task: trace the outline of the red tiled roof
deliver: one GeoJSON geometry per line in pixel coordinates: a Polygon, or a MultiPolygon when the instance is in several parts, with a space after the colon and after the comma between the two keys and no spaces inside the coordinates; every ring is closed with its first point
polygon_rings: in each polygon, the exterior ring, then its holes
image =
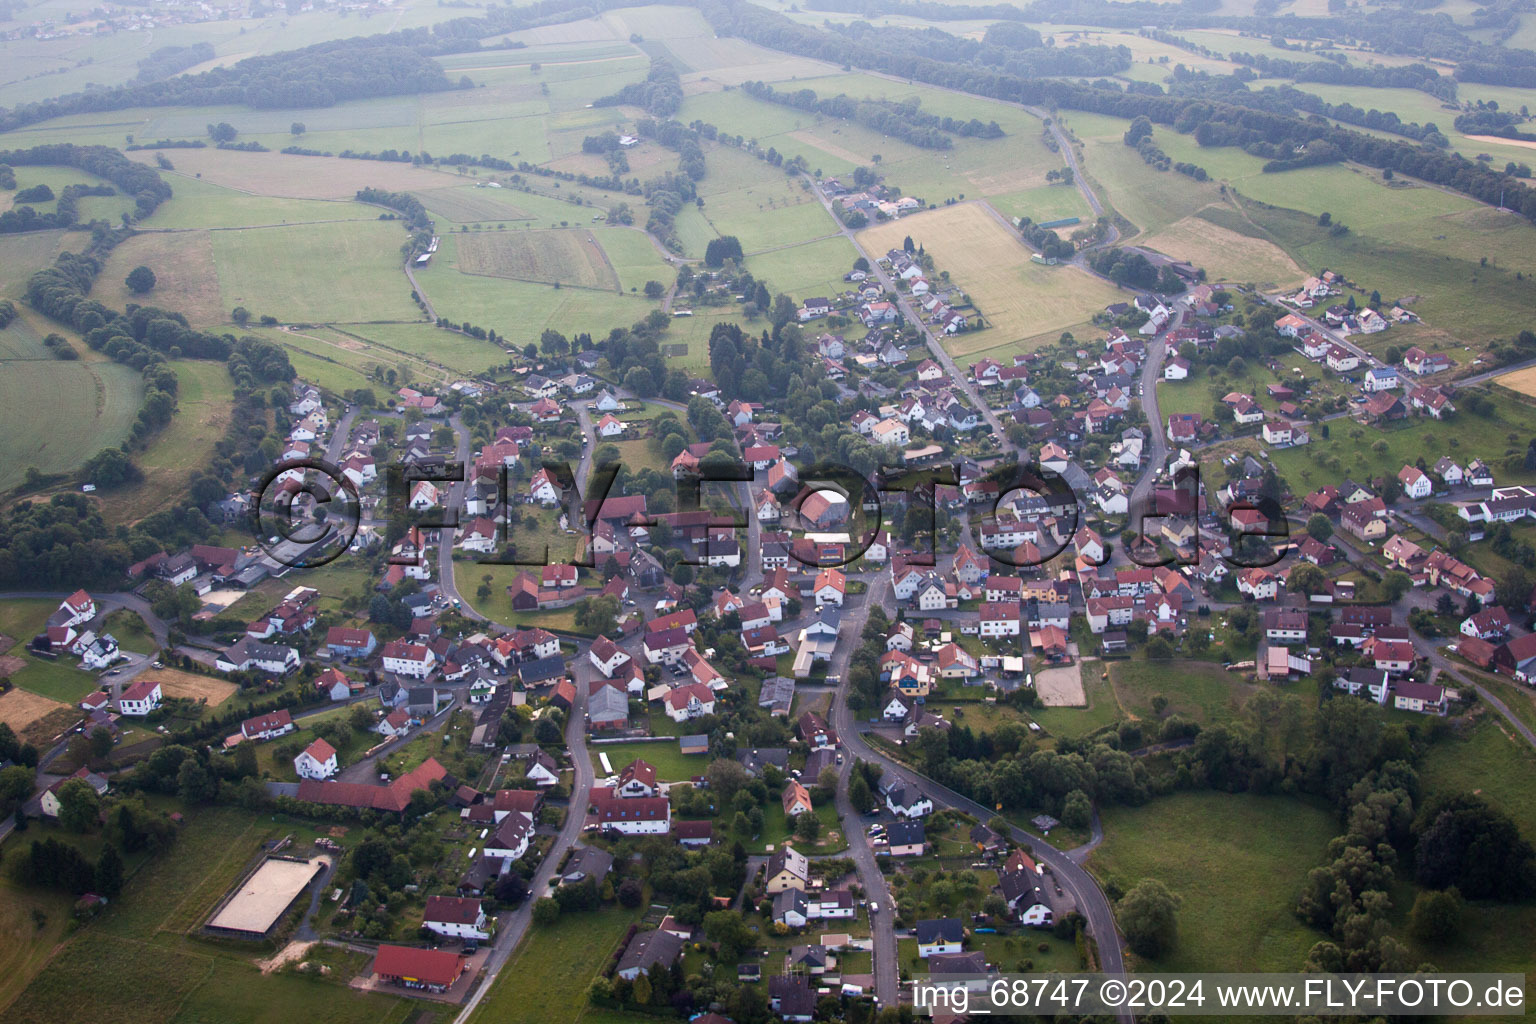
{"type": "Polygon", "coordinates": [[[391,945],[380,945],[374,965],[374,972],[382,977],[418,981],[429,985],[446,986],[453,984],[463,971],[465,959],[461,954],[446,950],[434,950],[391,945]]]}
{"type": "Polygon", "coordinates": [[[407,806],[414,790],[428,788],[432,782],[443,779],[448,773],[434,758],[430,758],[419,767],[385,786],[330,781],[304,780],[299,785],[298,799],[305,802],[401,812],[407,806]]]}
{"type": "Polygon", "coordinates": [[[438,896],[431,896],[427,899],[424,914],[424,921],[466,925],[473,925],[478,921],[481,914],[481,900],[473,898],[438,896]]]}

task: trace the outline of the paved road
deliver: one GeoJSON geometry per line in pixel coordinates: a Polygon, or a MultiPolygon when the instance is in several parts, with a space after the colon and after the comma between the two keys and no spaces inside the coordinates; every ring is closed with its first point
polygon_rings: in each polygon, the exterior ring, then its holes
{"type": "Polygon", "coordinates": [[[854,722],[846,699],[851,658],[873,606],[891,607],[889,573],[882,573],[870,582],[866,595],[855,595],[844,610],[839,641],[829,667],[829,673],[841,677],[832,705],[833,724],[847,752],[840,770],[836,798],[836,806],[867,903],[880,904],[881,911],[869,915],[873,943],[872,958],[876,999],[884,1007],[896,1007],[899,997],[899,962],[894,925],[894,903],[878,865],[860,814],[853,808],[848,795],[851,772],[862,742],[854,735],[854,722]]]}
{"type": "MultiPolygon", "coordinates": [[[[846,637],[838,648],[844,670],[832,708],[833,725],[849,755],[840,784],[839,812],[843,813],[847,774],[855,757],[898,771],[909,779],[937,805],[961,810],[987,823],[995,812],[898,763],[865,742],[847,700],[849,683],[846,666],[873,601],[889,607],[892,603],[887,580],[879,577],[871,582],[869,591],[844,616],[846,637]]],[[[1125,974],[1123,953],[1110,903],[1092,876],[1069,854],[1050,845],[1046,839],[1020,828],[1012,829],[1013,840],[1031,845],[1036,859],[1046,866],[1086,919],[1088,932],[1097,941],[1101,971],[1115,975],[1125,974]]],[[[864,875],[859,850],[869,851],[862,828],[850,827],[845,819],[851,850],[864,875]]],[[[877,934],[875,957],[878,987],[882,948],[877,934]]],[[[1118,1018],[1128,1024],[1135,1016],[1126,1012],[1118,1018]]],[[[880,889],[868,891],[886,894],[882,881],[880,889]]],[[[889,916],[883,909],[884,923],[889,923],[889,916]]]]}
{"type": "MultiPolygon", "coordinates": [[[[586,743],[585,709],[580,697],[586,693],[593,669],[585,654],[585,645],[581,645],[571,664],[581,707],[572,711],[566,725],[565,739],[574,770],[570,801],[564,823],[531,882],[529,899],[515,911],[501,916],[480,983],[455,1020],[455,1024],[466,1023],[518,947],[531,925],[533,902],[548,891],[550,878],[580,837],[594,775],[586,743]]],[[[594,439],[585,446],[576,474],[577,493],[585,493],[591,466],[591,454],[596,446],[592,422],[583,404],[575,408],[584,435],[594,439]]],[[[446,596],[457,597],[452,556],[452,537],[449,533],[439,548],[439,582],[446,596]]],[[[469,433],[457,417],[449,421],[459,436],[459,459],[468,459],[469,433]]],[[[460,611],[468,618],[478,621],[490,621],[461,599],[460,611]]]]}
{"type": "MultiPolygon", "coordinates": [[[[1166,429],[1160,410],[1156,387],[1163,371],[1163,365],[1168,353],[1168,344],[1161,338],[1155,338],[1148,344],[1140,379],[1141,393],[1140,400],[1149,430],[1143,449],[1143,468],[1133,488],[1129,504],[1134,516],[1140,518],[1150,506],[1150,498],[1159,471],[1165,466],[1169,452],[1166,429]]],[[[1176,326],[1183,320],[1181,312],[1172,326],[1176,326]]],[[[1140,524],[1133,520],[1132,527],[1140,530],[1140,524]]]]}

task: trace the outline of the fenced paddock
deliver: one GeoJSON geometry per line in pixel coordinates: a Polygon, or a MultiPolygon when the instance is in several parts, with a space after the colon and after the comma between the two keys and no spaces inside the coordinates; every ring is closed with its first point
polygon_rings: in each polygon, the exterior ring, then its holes
{"type": "Polygon", "coordinates": [[[266,937],[328,863],[324,858],[301,859],[274,857],[265,860],[236,886],[216,910],[206,925],[208,931],[236,938],[257,939],[266,937]]]}

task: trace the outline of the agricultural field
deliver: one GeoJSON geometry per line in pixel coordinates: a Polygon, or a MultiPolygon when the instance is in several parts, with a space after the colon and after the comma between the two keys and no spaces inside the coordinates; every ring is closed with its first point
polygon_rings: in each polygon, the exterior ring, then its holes
{"type": "Polygon", "coordinates": [[[175,360],[170,363],[178,378],[177,414],[168,425],[153,437],[148,447],[134,456],[142,475],[141,479],[112,493],[111,500],[103,503],[103,514],[111,522],[131,522],[161,507],[177,495],[191,470],[209,463],[216,442],[223,437],[233,404],[233,385],[224,363],[195,360],[175,360]]]}
{"type": "Polygon", "coordinates": [[[1206,270],[1210,281],[1251,283],[1264,290],[1283,290],[1300,284],[1306,276],[1290,255],[1273,242],[1231,230],[1200,216],[1184,218],[1140,240],[1147,247],[1190,262],[1206,270]]]}
{"type": "Polygon", "coordinates": [[[1154,140],[1173,160],[1199,163],[1214,179],[1202,184],[1174,172],[1153,172],[1121,139],[1128,120],[1073,113],[1064,121],[1083,141],[1085,171],[1113,206],[1145,232],[1150,246],[1207,265],[1213,275],[1262,284],[1262,273],[1288,284],[1278,249],[1305,275],[1327,267],[1340,271],[1366,294],[1379,289],[1387,302],[1402,300],[1448,339],[1480,348],[1490,337],[1511,335],[1526,326],[1526,312],[1536,300],[1536,260],[1532,256],[1536,227],[1516,216],[1503,214],[1463,196],[1398,177],[1385,182],[1375,170],[1342,164],[1274,174],[1262,174],[1263,161],[1234,148],[1201,149],[1192,138],[1159,127],[1154,140]],[[1325,211],[1350,229],[1339,235],[1316,222],[1325,211]],[[1226,230],[1216,234],[1191,216],[1226,230]],[[1228,185],[1226,198],[1218,192],[1218,181],[1228,185]]]}
{"type": "Polygon", "coordinates": [[[117,246],[111,254],[93,291],[93,296],[113,308],[124,309],[129,303],[152,304],[183,313],[193,328],[210,329],[229,322],[231,307],[223,306],[214,252],[213,232],[202,230],[186,230],[136,234],[117,246]],[[155,289],[145,295],[134,294],[125,284],[127,274],[139,265],[148,266],[156,275],[155,289]]]}
{"type": "MultiPolygon", "coordinates": [[[[455,183],[456,175],[394,162],[299,156],[277,153],[257,153],[207,148],[174,151],[172,158],[177,170],[165,174],[174,191],[181,175],[254,195],[301,199],[352,200],[358,190],[369,187],[400,191],[445,187],[455,183]]],[[[154,166],[154,154],[147,150],[126,154],[139,162],[154,166]]],[[[203,130],[201,121],[194,132],[186,133],[201,137],[203,130]]],[[[350,104],[335,110],[354,111],[357,105],[350,104]]]]}
{"type": "Polygon", "coordinates": [[[535,231],[462,233],[453,238],[454,264],[459,273],[607,291],[619,291],[618,278],[602,249],[590,232],[577,229],[569,231],[535,231]]]}
{"type": "Polygon", "coordinates": [[[783,173],[747,153],[727,147],[715,147],[707,153],[708,172],[698,188],[703,199],[702,215],[716,234],[737,236],[747,256],[775,247],[796,244],[835,234],[839,228],[801,179],[788,179],[783,173]]]}
{"type": "Polygon", "coordinates": [[[351,327],[306,332],[343,346],[353,343],[361,344],[361,353],[381,365],[409,365],[413,373],[424,376],[438,376],[446,369],[448,377],[457,374],[478,374],[506,361],[507,357],[499,344],[427,324],[368,324],[351,327]]]}
{"type": "MultiPolygon", "coordinates": [[[[104,447],[116,446],[126,440],[138,411],[143,386],[139,374],[130,367],[96,357],[64,361],[55,359],[41,342],[44,334],[57,328],[29,314],[19,317],[0,333],[0,489],[10,489],[23,481],[29,466],[49,473],[73,471],[104,447]],[[49,401],[40,404],[36,398],[46,395],[49,401]]],[[[93,355],[77,337],[68,340],[82,356],[93,355]]]]}
{"type": "Polygon", "coordinates": [[[421,319],[421,314],[410,298],[410,287],[400,270],[400,246],[407,240],[399,224],[390,222],[363,222],[328,225],[324,231],[303,227],[283,227],[212,233],[213,256],[224,309],[244,306],[255,315],[272,315],[283,321],[342,322],[412,321],[421,319]],[[322,290],[311,286],[318,277],[327,283],[322,290]]]}
{"type": "Polygon", "coordinates": [[[139,222],[143,230],[231,229],[305,223],[324,223],[341,220],[377,220],[379,212],[377,208],[345,199],[325,200],[277,198],[250,194],[205,180],[179,175],[167,176],[173,189],[173,198],[159,206],[153,215],[139,222]]]}
{"type": "Polygon", "coordinates": [[[1033,337],[1051,338],[1063,331],[1083,330],[1093,314],[1124,296],[1118,288],[1072,266],[1047,267],[1029,262],[1030,248],[984,204],[970,202],[913,215],[862,230],[858,236],[860,245],[871,257],[901,246],[904,238],[909,235],[933,256],[937,270],[949,272],[951,282],[966,293],[990,326],[982,330],[968,331],[946,340],[947,351],[957,358],[1021,350],[1020,343],[1033,337]]]}
{"type": "Polygon", "coordinates": [[[1536,398],[1536,366],[1501,375],[1495,379],[1498,384],[1527,397],[1536,398]]]}
{"type": "Polygon", "coordinates": [[[844,237],[839,235],[826,239],[772,250],[746,258],[744,265],[756,279],[766,281],[774,293],[786,293],[801,300],[809,297],[838,295],[850,287],[842,278],[853,269],[853,261],[860,257],[857,248],[844,237]]]}
{"type": "Polygon", "coordinates": [[[627,326],[644,318],[657,304],[638,296],[585,288],[557,287],[553,284],[463,274],[456,265],[456,244],[459,236],[445,236],[434,263],[414,276],[440,316],[458,322],[466,320],[493,330],[519,347],[537,341],[544,328],[553,328],[568,336],[584,331],[604,335],[614,326],[627,326]]]}
{"type": "MultiPolygon", "coordinates": [[[[0,294],[14,299],[23,296],[28,279],[38,270],[50,265],[61,251],[80,249],[79,235],[62,231],[49,231],[20,234],[0,235],[0,294]]],[[[0,331],[0,340],[6,336],[0,331]]]]}
{"type": "Polygon", "coordinates": [[[1178,792],[1141,808],[1107,808],[1102,812],[1106,838],[1086,864],[1102,882],[1112,881],[1125,890],[1148,876],[1162,881],[1181,898],[1178,941],[1170,953],[1143,967],[1163,971],[1283,971],[1300,969],[1310,947],[1322,937],[1298,922],[1292,909],[1309,870],[1322,862],[1328,840],[1340,830],[1335,816],[1322,806],[1289,797],[1178,792]]]}

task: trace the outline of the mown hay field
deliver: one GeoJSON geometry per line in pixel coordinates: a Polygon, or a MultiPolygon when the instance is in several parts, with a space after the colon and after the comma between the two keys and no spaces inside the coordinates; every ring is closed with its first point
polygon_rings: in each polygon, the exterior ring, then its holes
{"type": "Polygon", "coordinates": [[[1265,289],[1277,289],[1299,284],[1306,276],[1289,255],[1272,241],[1243,234],[1218,225],[1202,217],[1185,217],[1144,240],[1148,247],[1204,268],[1212,281],[1251,282],[1265,289]]]}
{"type": "Polygon", "coordinates": [[[619,287],[618,276],[593,234],[584,230],[537,230],[533,231],[462,233],[456,239],[457,269],[466,274],[616,291],[619,287]]]}

